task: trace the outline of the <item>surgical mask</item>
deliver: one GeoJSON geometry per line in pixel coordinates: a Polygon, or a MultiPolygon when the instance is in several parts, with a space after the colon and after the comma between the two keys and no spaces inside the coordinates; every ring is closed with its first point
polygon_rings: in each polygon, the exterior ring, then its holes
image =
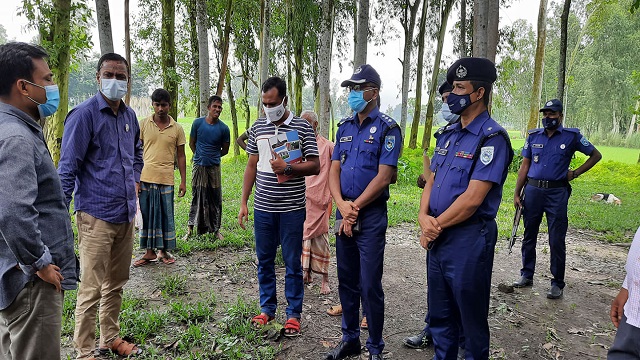
{"type": "Polygon", "coordinates": [[[368,101],[364,100],[364,90],[356,91],[358,90],[350,90],[348,97],[348,103],[350,107],[354,112],[358,113],[364,110],[367,105],[372,99],[368,101]]]}
{"type": "Polygon", "coordinates": [[[46,99],[45,103],[40,103],[36,101],[32,98],[28,97],[30,100],[37,104],[38,109],[40,118],[44,118],[53,115],[57,110],[59,106],[60,101],[60,97],[58,85],[52,85],[42,86],[34,83],[27,80],[23,80],[30,84],[44,89],[46,94],[46,99]]]}
{"type": "Polygon", "coordinates": [[[558,128],[559,124],[559,118],[555,118],[545,117],[542,120],[542,124],[544,129],[550,130],[554,130],[558,128]]]}
{"type": "Polygon", "coordinates": [[[441,114],[444,120],[448,122],[450,124],[454,123],[459,119],[460,115],[454,114],[451,111],[448,104],[447,103],[443,103],[441,109],[441,114]]]}
{"type": "Polygon", "coordinates": [[[101,79],[101,91],[104,96],[108,99],[112,101],[117,101],[122,99],[126,95],[127,91],[127,80],[107,79],[101,79]]]}
{"type": "Polygon", "coordinates": [[[281,119],[285,112],[284,102],[286,98],[287,97],[285,97],[280,105],[273,107],[263,107],[264,112],[267,119],[270,123],[276,122],[281,119]]]}
{"type": "MultiPolygon", "coordinates": [[[[448,95],[447,103],[450,110],[453,114],[459,115],[463,113],[465,109],[466,109],[473,104],[470,98],[471,93],[462,95],[458,95],[452,92],[448,95]]],[[[475,100],[477,101],[481,99],[475,100]]]]}

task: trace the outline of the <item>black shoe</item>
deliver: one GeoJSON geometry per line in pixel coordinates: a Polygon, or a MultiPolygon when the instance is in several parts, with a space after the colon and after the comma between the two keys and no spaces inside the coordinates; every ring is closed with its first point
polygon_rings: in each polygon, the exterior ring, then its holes
{"type": "Polygon", "coordinates": [[[382,354],[370,354],[369,356],[369,360],[383,360],[383,358],[382,354]]]}
{"type": "Polygon", "coordinates": [[[343,359],[349,356],[361,354],[361,345],[359,341],[355,341],[351,342],[341,341],[336,347],[326,354],[324,360],[338,360],[343,359]]]}
{"type": "Polygon", "coordinates": [[[420,349],[430,347],[433,343],[432,338],[430,334],[423,330],[419,334],[409,337],[405,338],[403,341],[405,346],[414,349],[420,349]]]}
{"type": "Polygon", "coordinates": [[[533,280],[531,279],[529,279],[523,276],[521,276],[521,278],[517,281],[513,283],[513,285],[515,288],[519,288],[530,287],[533,285],[533,280]]]}
{"type": "Polygon", "coordinates": [[[553,285],[549,291],[547,293],[547,298],[550,299],[559,299],[563,294],[563,289],[560,289],[557,285],[553,285]]]}

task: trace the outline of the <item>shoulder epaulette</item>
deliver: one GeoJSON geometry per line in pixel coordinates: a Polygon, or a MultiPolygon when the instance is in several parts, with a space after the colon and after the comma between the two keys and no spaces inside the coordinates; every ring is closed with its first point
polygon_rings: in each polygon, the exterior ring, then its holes
{"type": "Polygon", "coordinates": [[[380,113],[380,118],[391,127],[395,124],[397,125],[396,121],[394,119],[383,113],[380,113]]]}
{"type": "Polygon", "coordinates": [[[343,118],[339,121],[337,125],[338,127],[345,123],[345,122],[350,120],[353,118],[349,117],[345,117],[343,118]]]}
{"type": "Polygon", "coordinates": [[[532,129],[528,130],[528,134],[533,134],[538,132],[543,129],[541,128],[535,128],[537,129],[532,129]]]}

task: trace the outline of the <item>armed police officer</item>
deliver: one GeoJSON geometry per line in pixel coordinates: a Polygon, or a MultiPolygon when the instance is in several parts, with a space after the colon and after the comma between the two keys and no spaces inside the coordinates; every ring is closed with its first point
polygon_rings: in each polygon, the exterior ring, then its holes
{"type": "Polygon", "coordinates": [[[340,122],[336,138],[329,178],[330,191],[337,205],[336,218],[336,251],[339,285],[339,294],[342,306],[342,341],[328,353],[325,359],[330,360],[342,359],[361,352],[360,340],[359,307],[361,299],[367,316],[369,336],[367,346],[371,359],[381,359],[384,346],[382,335],[384,316],[384,294],[382,286],[383,263],[387,222],[387,201],[389,197],[389,186],[396,174],[397,163],[402,141],[400,129],[394,120],[379,111],[377,102],[381,84],[380,77],[374,68],[368,64],[357,67],[350,79],[343,81],[341,85],[349,88],[349,106],[355,113],[340,122]]]}
{"type": "Polygon", "coordinates": [[[578,128],[563,128],[563,103],[557,99],[548,100],[540,111],[543,113],[542,128],[531,130],[522,151],[523,160],[518,174],[514,197],[514,203],[517,208],[524,205],[523,214],[525,228],[522,249],[522,261],[521,278],[512,285],[518,288],[532,286],[536,259],[536,243],[542,216],[546,214],[547,219],[551,258],[550,270],[553,276],[547,298],[558,299],[563,295],[566,255],[565,237],[568,225],[567,205],[571,190],[570,182],[592,168],[602,157],[601,153],[581,134],[578,128]],[[573,170],[569,169],[571,160],[576,150],[590,157],[582,165],[573,170]],[[525,203],[522,202],[520,195],[524,186],[525,203]]]}
{"type": "Polygon", "coordinates": [[[513,155],[508,133],[489,114],[487,108],[493,83],[496,79],[496,68],[491,60],[480,58],[461,58],[448,69],[447,80],[454,87],[447,100],[451,112],[460,115],[460,121],[447,126],[437,140],[431,167],[432,172],[423,191],[420,207],[419,220],[422,232],[420,240],[422,246],[430,251],[428,258],[428,303],[430,315],[429,325],[433,338],[435,354],[434,359],[456,359],[459,343],[459,328],[466,334],[464,346],[466,358],[479,359],[488,359],[490,339],[488,322],[489,300],[494,251],[497,238],[497,227],[495,219],[501,199],[502,190],[513,155]]]}

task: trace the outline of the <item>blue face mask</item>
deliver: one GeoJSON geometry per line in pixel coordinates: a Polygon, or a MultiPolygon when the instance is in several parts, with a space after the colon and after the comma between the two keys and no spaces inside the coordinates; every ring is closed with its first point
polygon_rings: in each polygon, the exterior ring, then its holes
{"type": "Polygon", "coordinates": [[[555,118],[545,117],[542,120],[542,124],[544,129],[553,130],[557,129],[559,125],[559,118],[555,118]]]}
{"type": "Polygon", "coordinates": [[[454,114],[459,115],[463,113],[465,109],[469,107],[472,103],[470,97],[471,93],[462,95],[458,95],[451,92],[448,97],[447,102],[450,111],[454,114]]]}
{"type": "Polygon", "coordinates": [[[443,103],[441,109],[441,114],[444,120],[448,122],[450,124],[454,123],[459,119],[460,115],[454,114],[451,111],[448,104],[447,103],[443,103]]]}
{"type": "Polygon", "coordinates": [[[60,97],[58,85],[54,85],[42,86],[31,82],[27,80],[23,80],[30,84],[44,89],[46,93],[46,102],[41,104],[30,97],[28,97],[29,99],[38,105],[38,109],[40,118],[44,118],[53,115],[57,111],[60,101],[60,97]]]}
{"type": "Polygon", "coordinates": [[[351,109],[357,113],[358,113],[364,110],[367,105],[372,99],[368,101],[364,100],[364,91],[360,90],[362,91],[351,90],[348,96],[348,103],[351,109]]]}

